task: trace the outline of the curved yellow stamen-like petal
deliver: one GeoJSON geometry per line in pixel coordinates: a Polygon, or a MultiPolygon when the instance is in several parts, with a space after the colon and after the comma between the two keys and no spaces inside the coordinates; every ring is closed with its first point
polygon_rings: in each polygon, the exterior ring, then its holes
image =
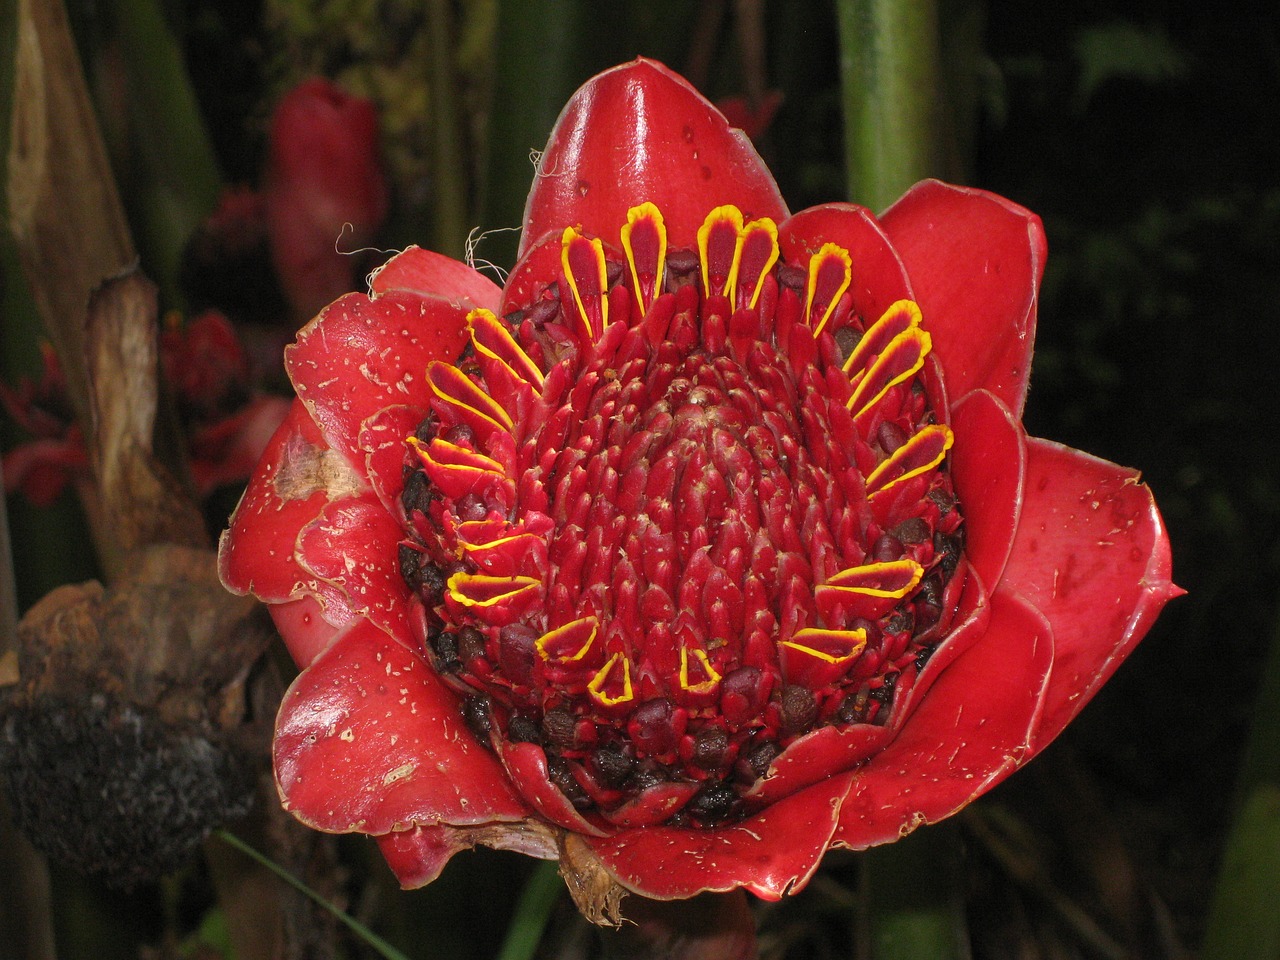
{"type": "Polygon", "coordinates": [[[868,494],[874,494],[939,467],[954,442],[954,434],[947,425],[933,424],[926,427],[912,437],[877,467],[867,478],[866,487],[868,494]]]}
{"type": "Polygon", "coordinates": [[[571,290],[583,334],[588,342],[598,341],[608,324],[608,297],[607,266],[600,238],[588,239],[575,228],[569,226],[563,233],[561,259],[565,278],[571,290]]]}
{"type": "Polygon", "coordinates": [[[512,376],[529,384],[537,390],[541,390],[544,382],[543,373],[513,337],[507,324],[497,318],[493,312],[486,309],[477,309],[468,314],[467,321],[471,342],[477,353],[505,367],[512,376]]]}
{"type": "Polygon", "coordinates": [[[622,653],[615,653],[588,683],[587,688],[590,695],[603,706],[612,706],[632,700],[634,696],[630,674],[630,663],[622,653]],[[622,676],[621,691],[615,697],[605,693],[604,688],[610,681],[610,676],[617,663],[621,663],[622,676]]]}
{"type": "Polygon", "coordinates": [[[567,623],[544,634],[535,641],[535,646],[540,657],[545,661],[555,660],[566,663],[577,662],[584,659],[597,639],[599,623],[594,616],[588,616],[567,623]]]}
{"type": "Polygon", "coordinates": [[[847,405],[855,420],[871,409],[894,387],[915,375],[923,366],[925,358],[931,349],[931,339],[928,333],[919,327],[910,327],[896,336],[857,381],[847,405]]]}
{"type": "Polygon", "coordinates": [[[742,211],[734,205],[724,205],[714,209],[709,213],[698,231],[697,239],[702,268],[703,295],[709,297],[722,293],[733,303],[742,249],[744,221],[742,211]],[[732,235],[733,250],[728,255],[729,262],[726,270],[723,261],[728,250],[723,249],[732,235]],[[713,260],[717,269],[717,273],[712,274],[713,260]],[[719,277],[723,277],[723,287],[718,285],[719,277]]]}
{"type": "Polygon", "coordinates": [[[900,599],[910,593],[919,583],[923,576],[924,568],[916,561],[908,559],[880,562],[848,568],[837,573],[824,584],[818,586],[814,592],[834,591],[881,598],[900,599]]]}
{"type": "Polygon", "coordinates": [[[851,284],[852,262],[849,252],[835,243],[827,243],[810,259],[808,273],[805,317],[812,325],[813,335],[816,339],[824,330],[841,298],[851,284]],[[822,306],[822,316],[817,322],[813,322],[815,300],[822,306]],[[818,298],[820,293],[825,302],[818,298]]]}
{"type": "Polygon", "coordinates": [[[662,292],[667,248],[667,232],[660,209],[650,201],[629,209],[627,222],[621,229],[621,242],[628,262],[633,289],[641,317],[662,292]]]}
{"type": "Polygon", "coordinates": [[[696,648],[692,652],[697,663],[701,668],[702,672],[706,675],[706,679],[690,684],[689,679],[689,658],[690,650],[682,647],[679,682],[682,689],[692,693],[706,693],[714,689],[721,682],[721,676],[712,665],[705,651],[696,648]]]}

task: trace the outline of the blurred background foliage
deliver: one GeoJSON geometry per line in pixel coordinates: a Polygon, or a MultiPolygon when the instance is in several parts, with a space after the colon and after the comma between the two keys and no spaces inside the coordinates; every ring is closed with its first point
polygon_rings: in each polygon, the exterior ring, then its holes
{"type": "MultiPolygon", "coordinates": [[[[951,827],[964,860],[942,892],[944,931],[922,948],[951,957],[956,923],[973,957],[1183,957],[1204,943],[1229,830],[1248,795],[1280,782],[1277,636],[1280,378],[1280,35],[1273,2],[1167,0],[1071,0],[1050,4],[946,0],[939,7],[942,25],[968,25],[963,75],[946,80],[958,122],[946,175],[1006,195],[1043,216],[1050,243],[1027,424],[1029,431],[1144,470],[1170,527],[1176,580],[1188,590],[1057,745],[951,827]]],[[[643,53],[686,72],[713,100],[777,89],[783,102],[758,143],[792,209],[846,195],[836,6],[787,0],[754,3],[535,3],[516,0],[124,0],[67,4],[144,262],[178,309],[186,308],[175,252],[212,206],[220,185],[260,184],[271,106],[295,83],[318,72],[378,104],[393,201],[378,246],[395,249],[416,242],[462,256],[469,231],[518,228],[532,165],[562,104],[591,73],[643,53]],[[763,27],[763,74],[749,69],[736,21],[758,6],[763,27]],[[172,127],[175,72],[185,70],[201,124],[172,127]]],[[[494,957],[531,862],[484,850],[457,859],[434,886],[401,895],[366,842],[343,840],[344,905],[414,957],[494,957]]],[[[200,865],[159,885],[122,894],[52,868],[59,957],[227,956],[221,918],[200,865]]],[[[926,956],[893,930],[873,942],[848,919],[866,907],[868,873],[893,884],[893,870],[834,855],[808,892],[761,912],[763,946],[775,956],[926,956]]],[[[73,497],[38,510],[16,495],[8,499],[21,609],[57,585],[96,573],[73,497]]],[[[39,326],[6,240],[0,377],[10,383],[39,374],[39,326]]],[[[1252,820],[1263,893],[1280,873],[1275,804],[1260,806],[1252,820]]],[[[493,232],[473,248],[476,258],[510,266],[516,234],[493,232]]],[[[1244,868],[1225,873],[1219,902],[1251,903],[1244,868]]],[[[561,903],[556,949],[582,935],[561,903]]],[[[1205,948],[1205,957],[1237,955],[1220,929],[1205,948]]],[[[26,438],[7,420],[0,428],[6,450],[26,438]]],[[[235,502],[234,489],[215,499],[211,524],[235,502]]],[[[365,949],[343,938],[340,956],[365,949]]]]}

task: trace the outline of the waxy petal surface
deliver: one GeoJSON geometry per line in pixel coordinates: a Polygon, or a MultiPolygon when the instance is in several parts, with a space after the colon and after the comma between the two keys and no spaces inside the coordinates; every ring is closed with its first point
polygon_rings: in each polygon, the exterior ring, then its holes
{"type": "Polygon", "coordinates": [[[685,80],[655,61],[639,60],[595,76],[576,93],[561,114],[540,161],[525,211],[520,256],[549,231],[577,225],[586,234],[616,243],[619,225],[626,222],[629,209],[647,201],[661,201],[672,247],[695,247],[697,230],[711,207],[734,203],[749,220],[767,216],[781,222],[788,212],[772,176],[743,132],[730,128],[721,114],[685,80]]]}
{"type": "Polygon", "coordinates": [[[252,594],[265,602],[277,603],[295,599],[315,589],[315,575],[298,564],[295,552],[299,532],[330,503],[360,496],[367,490],[363,478],[351,471],[332,451],[301,401],[295,401],[284,421],[272,437],[219,544],[219,573],[224,584],[233,591],[252,594]]]}
{"type": "Polygon", "coordinates": [[[869,325],[882,316],[894,302],[913,298],[910,281],[900,258],[880,225],[866,208],[848,203],[831,203],[812,207],[795,214],[779,227],[779,249],[787,262],[799,265],[804,264],[827,243],[834,243],[848,252],[852,263],[852,277],[849,291],[854,309],[869,325]]]}
{"type": "Polygon", "coordinates": [[[949,395],[957,399],[974,389],[985,388],[999,398],[1016,416],[1022,415],[1033,348],[1039,285],[1047,249],[1040,218],[1014,203],[985,191],[926,181],[915,186],[879,219],[906,268],[936,351],[943,363],[949,395]]]}
{"type": "Polygon", "coordinates": [[[659,826],[621,832],[610,838],[587,838],[588,845],[624,886],[642,895],[657,899],[685,898],[704,891],[726,891],[742,885],[764,899],[775,900],[802,887],[812,875],[828,845],[844,800],[856,775],[847,773],[834,776],[774,804],[760,813],[734,825],[711,830],[690,830],[659,826]]]}
{"type": "Polygon", "coordinates": [[[370,279],[370,290],[375,297],[394,291],[401,291],[444,300],[465,312],[477,308],[496,310],[501,294],[501,288],[467,264],[441,254],[412,245],[375,271],[370,279]]]}
{"type": "Polygon", "coordinates": [[[481,844],[496,849],[510,850],[541,859],[555,859],[558,852],[555,837],[537,822],[521,821],[466,827],[435,825],[419,825],[410,829],[384,834],[376,838],[381,852],[404,889],[415,889],[434,881],[453,855],[481,844]]]}
{"type": "Polygon", "coordinates": [[[365,452],[358,443],[364,421],[386,406],[420,402],[424,416],[427,393],[424,380],[426,367],[432,360],[455,361],[465,344],[465,310],[447,301],[394,290],[373,300],[357,293],[338,299],[298,333],[297,342],[285,350],[285,367],[297,391],[329,443],[357,472],[365,469],[365,452]]]}
{"type": "Polygon", "coordinates": [[[358,622],[298,677],[283,698],[273,747],[277,784],[286,807],[302,821],[322,831],[381,834],[419,824],[471,825],[523,819],[529,812],[510,787],[496,758],[477,743],[463,722],[455,696],[444,689],[429,666],[368,621],[358,622]]]}
{"type": "Polygon", "coordinates": [[[1166,533],[1149,489],[1140,482],[1137,472],[1046,440],[1029,440],[1025,499],[1019,529],[1000,590],[1017,591],[1041,611],[1053,626],[1056,649],[1054,673],[1035,743],[1037,751],[1054,738],[1101,687],[1144,634],[1167,601],[1183,592],[1171,583],[1171,555],[1166,533]]]}
{"type": "Polygon", "coordinates": [[[957,440],[950,454],[955,487],[964,509],[966,521],[965,554],[984,583],[997,583],[1002,575],[1016,531],[1021,510],[1026,462],[1026,436],[1022,426],[994,394],[981,389],[971,393],[953,407],[951,426],[957,440]]]}
{"type": "Polygon", "coordinates": [[[297,553],[300,562],[317,577],[340,588],[347,597],[353,612],[368,619],[407,646],[413,643],[406,619],[410,600],[409,591],[394,561],[403,532],[399,524],[372,493],[357,499],[350,499],[328,505],[299,535],[297,553]]]}
{"type": "Polygon", "coordinates": [[[857,772],[851,793],[843,805],[837,843],[856,849],[893,841],[924,824],[935,822],[955,813],[1006,776],[1029,755],[1053,666],[1054,642],[1052,628],[1034,607],[1014,595],[992,597],[992,617],[985,635],[941,673],[896,740],[857,772]]]}

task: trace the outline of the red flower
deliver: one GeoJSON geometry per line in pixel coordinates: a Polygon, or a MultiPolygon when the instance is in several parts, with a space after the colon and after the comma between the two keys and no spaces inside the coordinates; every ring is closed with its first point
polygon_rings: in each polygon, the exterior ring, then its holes
{"type": "Polygon", "coordinates": [[[350,95],[324,78],[311,78],[289,91],[275,109],[270,126],[268,162],[264,192],[272,256],[283,290],[295,311],[305,318],[336,297],[350,290],[361,260],[350,255],[372,241],[386,216],[387,190],[379,153],[377,112],[371,101],[350,95]]]}
{"type": "Polygon", "coordinates": [[[599,866],[625,888],[662,899],[742,886],[771,899],[805,884],[828,848],[877,845],[956,812],[1049,744],[1111,674],[1176,590],[1161,516],[1134,472],[1025,434],[1021,422],[1045,243],[1037,217],[987,192],[922,182],[879,219],[857,205],[827,204],[791,216],[749,142],[677,75],[643,60],[595,77],[571,100],[552,135],[527,206],[520,260],[502,291],[464,265],[415,248],[390,261],[365,295],[342,297],[301,332],[285,361],[300,398],[270,445],[220,547],[223,582],[266,600],[302,672],[283,702],[275,740],[276,775],[285,806],[314,828],[372,834],[405,885],[428,883],[452,853],[478,843],[599,866]]]}

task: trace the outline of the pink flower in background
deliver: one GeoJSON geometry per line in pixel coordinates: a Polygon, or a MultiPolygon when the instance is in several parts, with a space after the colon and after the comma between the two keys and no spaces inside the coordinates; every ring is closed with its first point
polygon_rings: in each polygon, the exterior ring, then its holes
{"type": "Polygon", "coordinates": [[[502,290],[465,265],[415,248],[390,261],[365,295],[342,296],[300,332],[285,361],[299,398],[270,444],[220,546],[223,583],[264,599],[302,672],[284,699],[275,736],[275,772],[285,806],[318,830],[372,834],[404,885],[428,883],[453,853],[478,843],[562,859],[570,875],[595,874],[656,899],[743,887],[771,899],[804,885],[830,847],[867,848],[953,814],[1045,748],[1110,676],[1173,595],[1167,538],[1150,493],[1135,472],[1026,434],[1021,422],[1046,244],[1038,217],[993,194],[925,181],[879,218],[854,204],[827,204],[791,215],[749,141],[678,75],[640,60],[597,76],[574,95],[553,132],[527,205],[519,261],[502,290]]]}
{"type": "Polygon", "coordinates": [[[371,101],[350,95],[325,78],[311,78],[289,91],[276,107],[270,124],[268,163],[263,187],[273,263],[295,317],[304,321],[331,300],[353,289],[361,260],[348,255],[371,242],[387,216],[387,187],[379,153],[377,112],[371,101]]]}

